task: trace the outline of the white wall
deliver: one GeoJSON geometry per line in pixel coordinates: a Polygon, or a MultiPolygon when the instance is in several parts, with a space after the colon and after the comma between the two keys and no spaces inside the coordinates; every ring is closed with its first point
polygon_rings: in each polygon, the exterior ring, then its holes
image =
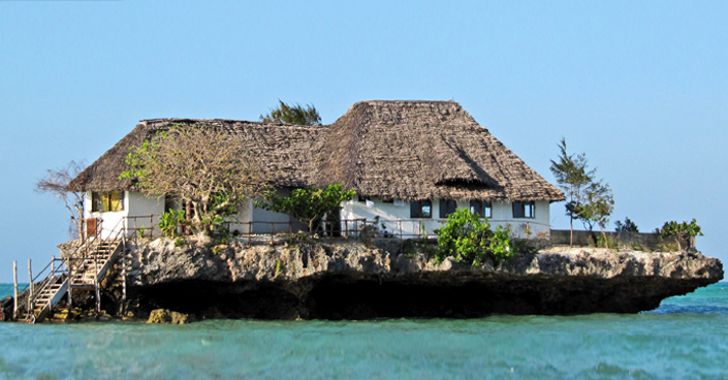
{"type": "Polygon", "coordinates": [[[164,211],[164,199],[159,199],[149,198],[140,193],[124,191],[123,207],[123,211],[113,212],[92,212],[92,197],[91,192],[87,192],[84,196],[84,218],[95,218],[100,220],[98,227],[101,238],[107,238],[119,228],[127,228],[129,235],[135,233],[136,229],[143,228],[147,230],[153,229],[155,236],[159,236],[159,218],[164,211]]]}
{"type": "Polygon", "coordinates": [[[230,228],[231,231],[238,231],[244,234],[251,232],[251,225],[253,234],[262,234],[282,232],[289,232],[306,231],[306,226],[298,222],[287,214],[267,210],[254,205],[254,201],[250,200],[242,207],[234,217],[230,218],[231,223],[230,228]]]}
{"type": "Polygon", "coordinates": [[[160,198],[150,198],[139,192],[126,192],[128,201],[128,208],[127,223],[126,227],[133,233],[141,228],[145,229],[145,234],[149,234],[151,228],[153,232],[153,236],[158,237],[161,233],[159,226],[160,217],[165,212],[165,202],[164,197],[160,198]]]}
{"type": "MultiPolygon", "coordinates": [[[[378,199],[373,199],[368,202],[361,202],[357,200],[348,201],[344,203],[341,211],[342,231],[358,229],[361,225],[352,221],[356,219],[365,219],[371,222],[376,216],[380,217],[380,229],[393,235],[405,238],[410,238],[423,236],[434,237],[436,229],[440,227],[444,220],[439,218],[439,211],[440,201],[436,198],[432,203],[432,218],[414,219],[410,217],[410,202],[397,200],[393,203],[385,203],[378,199]],[[385,224],[386,228],[381,228],[381,224],[385,224]]],[[[549,219],[549,201],[536,201],[535,218],[524,219],[513,219],[512,214],[512,207],[511,202],[503,201],[497,201],[492,204],[493,215],[489,221],[494,229],[499,226],[510,229],[515,236],[522,238],[542,236],[547,237],[550,230],[549,219]]],[[[470,204],[468,200],[457,201],[457,208],[469,208],[470,204]]]]}
{"type": "MultiPolygon", "coordinates": [[[[380,221],[380,229],[392,235],[406,238],[425,237],[435,237],[435,230],[440,227],[444,219],[439,219],[440,200],[436,199],[432,203],[432,218],[410,219],[410,206],[408,201],[396,200],[392,203],[386,203],[379,199],[373,199],[366,202],[354,200],[343,203],[341,212],[342,233],[353,232],[361,228],[361,224],[352,220],[365,219],[370,222],[379,215],[380,221]]],[[[100,218],[101,237],[108,237],[123,218],[127,218],[125,226],[133,233],[142,226],[147,232],[152,228],[155,236],[159,236],[159,218],[164,212],[164,199],[149,198],[138,192],[124,192],[124,210],[119,212],[91,213],[91,192],[84,196],[84,217],[89,218],[100,218]]],[[[550,231],[549,201],[536,201],[535,218],[513,219],[511,201],[495,201],[492,205],[493,216],[489,221],[493,228],[500,226],[510,229],[515,236],[522,238],[547,237],[550,231]]],[[[273,212],[254,206],[253,201],[249,201],[230,221],[243,223],[231,223],[230,229],[245,234],[249,233],[252,221],[252,232],[259,234],[306,230],[306,226],[297,222],[287,214],[273,212]]],[[[457,208],[469,208],[469,200],[457,201],[457,208]]]]}
{"type": "Polygon", "coordinates": [[[112,234],[113,228],[121,225],[119,224],[128,214],[128,206],[129,202],[128,197],[128,192],[124,192],[123,206],[123,210],[116,212],[92,212],[92,192],[86,192],[84,199],[84,219],[95,218],[98,220],[97,225],[97,230],[101,237],[102,238],[107,238],[112,234]]]}

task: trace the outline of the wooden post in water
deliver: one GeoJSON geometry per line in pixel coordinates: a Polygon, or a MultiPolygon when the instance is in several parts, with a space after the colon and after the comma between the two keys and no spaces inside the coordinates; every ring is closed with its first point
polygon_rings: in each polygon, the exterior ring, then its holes
{"type": "Polygon", "coordinates": [[[18,307],[18,287],[17,266],[17,262],[15,259],[13,262],[13,294],[14,298],[13,311],[13,319],[17,321],[18,307]]]}
{"type": "Polygon", "coordinates": [[[94,279],[95,295],[96,307],[96,311],[97,317],[100,313],[100,306],[101,308],[100,299],[100,294],[98,278],[98,252],[97,250],[94,254],[94,279]]]}
{"type": "Polygon", "coordinates": [[[32,312],[32,303],[31,303],[33,296],[34,287],[32,271],[32,260],[28,259],[29,284],[28,306],[28,313],[32,312]]]}
{"type": "Polygon", "coordinates": [[[68,294],[68,306],[69,314],[71,310],[73,305],[72,300],[72,281],[73,277],[72,266],[72,261],[70,256],[67,260],[68,276],[67,282],[68,284],[67,292],[68,294]]]}

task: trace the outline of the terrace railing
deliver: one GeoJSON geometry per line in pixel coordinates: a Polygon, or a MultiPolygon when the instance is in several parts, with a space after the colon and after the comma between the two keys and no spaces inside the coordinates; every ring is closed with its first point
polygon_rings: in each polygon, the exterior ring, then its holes
{"type": "MultiPolygon", "coordinates": [[[[439,218],[419,219],[352,218],[335,221],[323,221],[317,224],[315,232],[319,237],[330,238],[358,239],[363,237],[368,238],[432,239],[436,237],[436,231],[448,220],[439,218]]],[[[298,221],[245,221],[233,218],[228,218],[225,223],[227,229],[235,236],[251,243],[256,242],[272,242],[279,236],[295,233],[308,233],[307,225],[298,221]]],[[[158,224],[159,215],[150,214],[124,217],[111,229],[104,228],[101,220],[96,235],[89,238],[83,248],[93,246],[94,242],[102,237],[123,235],[130,239],[143,238],[152,239],[161,235],[158,224]]],[[[488,219],[492,226],[506,226],[517,235],[537,235],[531,230],[549,230],[549,225],[535,221],[523,221],[488,219]]]]}

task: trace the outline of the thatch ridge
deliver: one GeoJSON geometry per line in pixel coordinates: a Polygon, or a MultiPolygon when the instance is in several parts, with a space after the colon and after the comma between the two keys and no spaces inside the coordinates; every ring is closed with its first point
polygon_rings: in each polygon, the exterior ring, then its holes
{"type": "Polygon", "coordinates": [[[462,199],[563,200],[563,194],[534,171],[476,121],[454,101],[382,100],[370,100],[355,103],[330,126],[306,126],[220,119],[199,119],[167,118],[142,120],[136,128],[79,175],[72,184],[76,190],[105,191],[129,188],[130,183],[118,180],[118,176],[125,168],[124,159],[131,148],[142,143],[150,134],[173,125],[192,125],[224,128],[240,137],[241,144],[246,144],[263,163],[264,178],[278,186],[317,186],[337,182],[356,189],[362,196],[395,199],[453,198],[462,199]]]}

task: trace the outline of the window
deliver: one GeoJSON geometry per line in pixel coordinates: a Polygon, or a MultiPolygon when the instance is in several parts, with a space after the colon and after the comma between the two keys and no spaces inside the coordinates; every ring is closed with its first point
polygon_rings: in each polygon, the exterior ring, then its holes
{"type": "Polygon", "coordinates": [[[441,199],[440,202],[439,213],[439,217],[442,218],[446,218],[451,214],[455,212],[457,206],[456,201],[455,201],[451,199],[441,199]]]}
{"type": "Polygon", "coordinates": [[[410,216],[412,218],[432,218],[432,204],[430,200],[422,200],[420,201],[412,201],[410,204],[411,213],[410,216]]]}
{"type": "Polygon", "coordinates": [[[531,201],[524,202],[522,201],[516,201],[518,202],[513,202],[512,206],[513,214],[513,218],[531,218],[529,219],[535,218],[535,202],[531,201]]]}
{"type": "Polygon", "coordinates": [[[123,211],[123,192],[119,191],[113,191],[111,192],[92,192],[92,212],[110,212],[123,211]]]}
{"type": "Polygon", "coordinates": [[[490,201],[474,200],[470,200],[470,212],[482,218],[492,218],[492,205],[490,201]]]}

